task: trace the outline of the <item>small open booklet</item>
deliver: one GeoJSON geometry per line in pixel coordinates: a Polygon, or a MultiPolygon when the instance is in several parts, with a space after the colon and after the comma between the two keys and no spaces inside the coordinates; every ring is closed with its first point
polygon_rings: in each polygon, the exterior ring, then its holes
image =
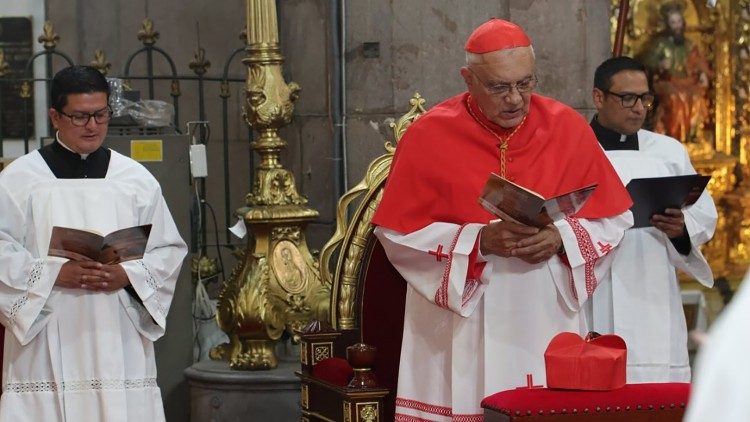
{"type": "Polygon", "coordinates": [[[626,187],[633,201],[632,211],[634,220],[633,228],[652,226],[650,219],[655,214],[663,214],[666,208],[675,208],[680,209],[686,206],[694,204],[703,192],[712,177],[698,174],[685,175],[632,179],[626,187]]]}
{"type": "Polygon", "coordinates": [[[142,258],[145,251],[152,225],[148,224],[118,230],[104,236],[95,232],[57,226],[53,227],[49,248],[48,255],[66,258],[78,261],[87,261],[91,260],[100,262],[104,264],[114,264],[142,258]]]}
{"type": "Polygon", "coordinates": [[[549,198],[545,198],[541,195],[531,190],[514,183],[496,174],[491,173],[479,198],[480,204],[487,210],[504,220],[509,220],[540,228],[578,212],[596,188],[598,184],[593,184],[549,198]]]}

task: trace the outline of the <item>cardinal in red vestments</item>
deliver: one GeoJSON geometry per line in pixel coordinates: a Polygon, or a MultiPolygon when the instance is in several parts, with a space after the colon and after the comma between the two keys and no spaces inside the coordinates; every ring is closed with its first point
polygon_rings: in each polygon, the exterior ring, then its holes
{"type": "Polygon", "coordinates": [[[481,399],[491,393],[524,385],[529,374],[538,383],[545,380],[543,352],[552,337],[563,330],[584,333],[588,330],[580,309],[609,267],[608,254],[632,224],[631,200],[583,116],[558,101],[533,93],[537,82],[534,53],[529,37],[518,25],[495,17],[477,28],[466,41],[467,64],[460,71],[468,91],[439,103],[412,124],[399,142],[381,202],[374,217],[375,232],[390,260],[408,283],[403,339],[396,406],[396,420],[482,421],[481,399]],[[596,183],[596,190],[578,213],[541,228],[524,225],[510,219],[499,219],[479,205],[478,199],[491,172],[548,198],[596,183]]]}

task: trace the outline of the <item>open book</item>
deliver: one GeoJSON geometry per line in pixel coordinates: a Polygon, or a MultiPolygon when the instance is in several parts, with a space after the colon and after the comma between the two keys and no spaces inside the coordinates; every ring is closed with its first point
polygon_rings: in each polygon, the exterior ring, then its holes
{"type": "Polygon", "coordinates": [[[488,211],[505,220],[509,220],[540,228],[578,212],[596,188],[597,184],[590,185],[546,199],[541,195],[531,190],[514,183],[496,174],[492,173],[488,179],[478,201],[488,211]]]}
{"type": "Polygon", "coordinates": [[[651,226],[651,217],[655,214],[663,214],[666,208],[674,208],[681,209],[696,202],[712,177],[698,174],[645,178],[632,179],[626,187],[633,201],[632,211],[634,220],[633,228],[646,227],[651,226]]]}
{"type": "Polygon", "coordinates": [[[150,224],[117,230],[105,236],[91,231],[55,226],[53,228],[49,248],[48,255],[66,258],[78,261],[87,261],[91,260],[100,262],[104,264],[114,264],[142,258],[145,251],[151,228],[150,224]]]}

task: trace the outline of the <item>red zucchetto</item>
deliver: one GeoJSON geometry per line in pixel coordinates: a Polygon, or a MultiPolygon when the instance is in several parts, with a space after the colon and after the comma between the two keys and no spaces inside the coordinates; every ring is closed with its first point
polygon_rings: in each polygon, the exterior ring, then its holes
{"type": "Polygon", "coordinates": [[[465,45],[465,51],[472,53],[481,54],[487,53],[493,51],[531,46],[531,42],[529,38],[521,27],[511,22],[496,18],[492,18],[475,29],[469,37],[465,45]]]}

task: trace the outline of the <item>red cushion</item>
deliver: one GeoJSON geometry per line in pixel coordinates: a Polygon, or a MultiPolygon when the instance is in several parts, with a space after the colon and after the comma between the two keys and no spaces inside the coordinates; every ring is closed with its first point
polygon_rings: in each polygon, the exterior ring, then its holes
{"type": "Polygon", "coordinates": [[[347,360],[339,357],[333,357],[331,358],[324,359],[315,364],[312,370],[313,377],[320,379],[337,386],[343,387],[347,385],[353,376],[353,370],[347,360]]]}
{"type": "Polygon", "coordinates": [[[547,413],[575,413],[587,411],[608,410],[651,410],[672,409],[676,407],[684,408],[687,404],[690,388],[690,383],[653,383],[651,384],[628,384],[619,389],[607,391],[558,390],[543,388],[526,388],[502,391],[487,397],[482,401],[481,406],[508,415],[547,413]]]}

